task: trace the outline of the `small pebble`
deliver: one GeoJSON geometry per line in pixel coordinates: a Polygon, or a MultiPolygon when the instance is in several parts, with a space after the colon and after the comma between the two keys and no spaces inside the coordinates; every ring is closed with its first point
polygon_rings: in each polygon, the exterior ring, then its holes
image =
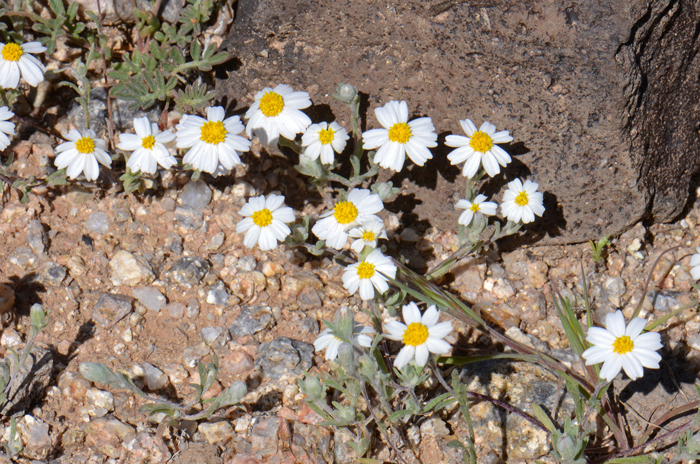
{"type": "Polygon", "coordinates": [[[111,271],[111,281],[113,286],[136,286],[140,284],[148,283],[156,279],[149,264],[143,257],[131,253],[125,250],[119,250],[113,257],[109,263],[111,271]]]}
{"type": "Polygon", "coordinates": [[[152,391],[158,390],[166,385],[168,381],[168,377],[163,371],[152,365],[148,363],[144,362],[142,365],[144,372],[144,381],[148,389],[152,391]]]}
{"type": "Polygon", "coordinates": [[[85,223],[85,229],[91,232],[102,235],[107,234],[110,230],[110,219],[108,214],[104,212],[98,211],[93,211],[90,215],[85,223]]]}
{"type": "Polygon", "coordinates": [[[167,305],[166,308],[170,316],[176,319],[180,319],[184,316],[186,307],[183,303],[177,302],[172,302],[167,305]]]}
{"type": "Polygon", "coordinates": [[[205,181],[200,180],[196,181],[190,181],[183,187],[180,194],[180,198],[182,205],[196,210],[202,210],[208,205],[212,197],[212,191],[205,181]]]}
{"type": "Polygon", "coordinates": [[[132,292],[133,296],[137,298],[139,302],[145,306],[148,309],[152,311],[158,312],[165,308],[166,304],[166,298],[156,287],[137,287],[132,292]]]}

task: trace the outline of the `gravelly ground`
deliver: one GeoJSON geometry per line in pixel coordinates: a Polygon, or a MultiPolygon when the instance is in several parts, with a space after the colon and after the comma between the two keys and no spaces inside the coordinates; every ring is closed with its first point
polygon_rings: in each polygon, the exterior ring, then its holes
{"type": "MultiPolygon", "coordinates": [[[[62,462],[157,462],[172,455],[175,462],[349,462],[353,456],[340,435],[317,425],[320,419],[305,406],[295,382],[307,368],[323,372],[329,365],[310,346],[322,327],[321,319],[330,319],[343,305],[356,310],[362,301],[346,294],[340,279],[342,268],[327,257],[316,258],[282,247],[269,253],[246,249],[235,229],[240,208],[251,194],[304,189],[295,172],[279,156],[271,161],[249,172],[242,168],[224,182],[189,184],[185,174],[166,175],[158,195],[132,196],[88,186],[38,192],[23,206],[12,192],[0,212],[0,281],[14,290],[15,307],[5,308],[6,321],[0,342],[2,349],[21,346],[28,330],[28,309],[38,301],[50,310],[51,323],[40,336],[38,346],[51,351],[53,374],[42,378],[32,404],[19,414],[26,458],[62,462]],[[224,410],[209,422],[185,423],[161,436],[138,409],[141,399],[82,379],[76,370],[82,361],[99,361],[123,371],[158,394],[187,401],[193,392],[186,386],[198,379],[195,363],[216,353],[222,366],[213,394],[241,379],[250,390],[241,407],[224,410]]],[[[464,260],[444,283],[512,336],[543,340],[534,344],[566,357],[568,345],[552,305],[552,283],[573,300],[582,304],[581,261],[586,271],[597,322],[618,307],[629,317],[641,299],[643,282],[659,254],[670,247],[681,247],[663,256],[653,275],[643,306],[644,317],[657,318],[693,298],[688,257],[700,243],[697,226],[700,216],[697,204],[680,222],[671,225],[637,226],[616,240],[603,264],[592,263],[589,245],[531,247],[464,260]]],[[[670,403],[683,403],[679,390],[689,390],[698,374],[699,319],[691,308],[663,331],[665,364],[656,381],[620,383],[625,402],[641,416],[648,418],[670,403]]],[[[423,238],[402,226],[401,217],[384,212],[390,236],[389,253],[417,255],[428,268],[458,247],[455,235],[430,228],[423,238]]],[[[427,418],[406,431],[421,461],[459,462],[459,457],[445,445],[463,427],[457,416],[449,413],[427,418]]],[[[531,436],[520,450],[513,442],[506,446],[508,426],[497,434],[487,420],[492,412],[476,406],[475,421],[484,420],[478,444],[483,456],[514,462],[536,458],[546,451],[545,436],[531,436]]],[[[52,151],[40,135],[14,146],[22,170],[41,169],[41,157],[26,155],[43,150],[50,159],[52,151]]],[[[489,344],[457,322],[451,341],[458,344],[453,353],[464,354],[489,344]]],[[[321,203],[296,199],[295,209],[316,215],[321,203]]],[[[512,370],[490,380],[506,388],[515,384],[512,370]]],[[[391,460],[389,450],[377,442],[375,458],[391,460]]],[[[544,374],[516,370],[524,381],[544,374]]],[[[632,428],[644,426],[636,414],[629,415],[632,428]]]]}

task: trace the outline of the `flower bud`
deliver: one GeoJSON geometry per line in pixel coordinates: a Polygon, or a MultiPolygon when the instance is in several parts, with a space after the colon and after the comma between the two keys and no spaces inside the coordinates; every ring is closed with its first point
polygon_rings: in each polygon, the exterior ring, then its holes
{"type": "Polygon", "coordinates": [[[355,102],[358,97],[358,90],[353,86],[349,84],[339,83],[336,89],[336,98],[345,103],[350,104],[355,102]]]}
{"type": "Polygon", "coordinates": [[[299,386],[301,391],[312,401],[317,401],[322,399],[324,395],[324,389],[321,383],[318,378],[314,376],[311,376],[304,380],[299,380],[299,386]]]}
{"type": "Polygon", "coordinates": [[[567,435],[563,435],[558,441],[557,446],[557,450],[561,457],[562,461],[566,462],[574,460],[577,452],[576,445],[573,439],[567,435]]]}
{"type": "Polygon", "coordinates": [[[354,348],[347,343],[342,343],[339,349],[338,354],[338,358],[341,365],[349,372],[354,372],[356,368],[354,348]]]}

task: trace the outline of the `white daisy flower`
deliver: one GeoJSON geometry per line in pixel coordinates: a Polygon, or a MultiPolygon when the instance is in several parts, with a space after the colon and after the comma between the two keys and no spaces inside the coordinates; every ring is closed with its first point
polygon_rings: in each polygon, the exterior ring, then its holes
{"type": "Polygon", "coordinates": [[[358,224],[371,220],[381,221],[375,214],[383,209],[383,204],[378,194],[371,194],[370,190],[366,189],[353,189],[348,195],[347,200],[338,202],[333,210],[324,214],[320,220],[313,226],[312,231],[320,240],[324,240],[327,246],[339,250],[343,248],[347,241],[348,237],[347,230],[358,224]]]}
{"type": "MultiPolygon", "coordinates": [[[[320,351],[326,349],[325,359],[329,361],[334,360],[338,355],[339,349],[343,342],[343,341],[334,334],[330,328],[327,328],[322,331],[313,344],[316,351],[320,351]]],[[[370,348],[373,342],[373,338],[366,334],[373,334],[376,332],[373,328],[359,325],[356,321],[353,321],[353,333],[355,341],[357,344],[363,347],[370,348]]]]}
{"type": "Polygon", "coordinates": [[[86,180],[91,181],[97,179],[99,175],[99,169],[98,162],[107,167],[111,167],[111,157],[106,151],[107,146],[105,141],[96,137],[96,133],[90,129],[86,129],[82,131],[72,129],[63,137],[69,141],[58,145],[55,149],[57,155],[54,161],[55,165],[59,169],[67,168],[66,174],[72,180],[84,172],[86,180]]]}
{"type": "Polygon", "coordinates": [[[375,288],[381,294],[385,293],[389,288],[387,281],[387,277],[394,279],[396,275],[397,269],[390,259],[382,254],[381,250],[375,249],[362,261],[348,266],[345,270],[342,279],[345,287],[351,294],[355,294],[359,288],[361,300],[367,300],[372,299],[375,294],[375,288]]]}
{"type": "Polygon", "coordinates": [[[430,117],[424,117],[408,122],[408,110],[406,102],[389,101],[384,107],[375,108],[375,112],[377,119],[384,129],[373,129],[362,133],[364,149],[378,149],[373,160],[384,168],[391,169],[398,172],[402,169],[406,153],[416,165],[423,166],[427,160],[433,157],[429,149],[437,146],[437,136],[430,117]]]}
{"type": "Polygon", "coordinates": [[[184,115],[176,127],[177,148],[190,148],[181,161],[185,164],[189,164],[195,169],[214,174],[221,165],[228,170],[241,163],[239,153],[248,151],[251,144],[246,138],[237,135],[245,129],[238,115],[224,119],[225,115],[224,107],[219,106],[207,108],[207,119],[198,116],[184,115]]]}
{"type": "Polygon", "coordinates": [[[661,357],[656,351],[662,347],[660,334],[653,332],[641,333],[646,324],[645,318],[634,318],[626,327],[623,313],[619,310],[615,312],[607,314],[605,323],[606,329],[595,327],[589,329],[586,340],[594,345],[582,353],[582,357],[586,360],[586,366],[604,362],[599,377],[611,382],[623,368],[632,381],[643,376],[643,367],[658,369],[661,357]]]}
{"type": "Polygon", "coordinates": [[[508,189],[504,194],[501,205],[501,210],[508,220],[516,223],[521,221],[525,224],[535,221],[535,215],[541,217],[545,209],[543,205],[543,193],[537,192],[538,184],[526,179],[524,185],[519,178],[508,183],[508,189]]]}
{"type": "Polygon", "coordinates": [[[486,216],[492,216],[496,214],[498,205],[494,202],[489,202],[483,201],[487,198],[484,194],[480,194],[471,202],[465,199],[460,199],[454,207],[467,210],[460,215],[458,222],[460,224],[466,226],[470,224],[475,214],[480,213],[486,216]]]}
{"type": "Polygon", "coordinates": [[[347,131],[341,126],[335,122],[329,123],[325,122],[310,125],[302,137],[302,146],[305,147],[304,155],[313,160],[320,156],[322,164],[332,164],[334,160],[334,152],[340,154],[344,150],[349,137],[347,131]]]}
{"type": "Polygon", "coordinates": [[[311,123],[309,117],[300,110],[311,106],[311,101],[308,93],[303,91],[293,91],[292,87],[285,84],[280,84],[273,88],[265,88],[256,94],[255,101],[246,113],[244,118],[248,119],[246,130],[249,137],[257,135],[263,145],[273,145],[277,143],[280,135],[293,141],[298,133],[303,133],[311,123]]]}
{"type": "Polygon", "coordinates": [[[414,359],[418,367],[424,367],[428,361],[429,353],[440,354],[446,354],[451,350],[451,345],[443,339],[452,332],[452,321],[438,323],[440,312],[432,304],[422,316],[416,304],[412,302],[403,306],[402,314],[405,324],[397,321],[386,322],[385,328],[388,333],[383,334],[386,339],[403,342],[405,346],[399,352],[394,362],[394,366],[401,369],[414,359]]]}
{"type": "Polygon", "coordinates": [[[30,42],[22,44],[11,43],[5,44],[0,41],[0,86],[4,88],[17,88],[20,80],[20,76],[31,86],[35,87],[44,79],[45,67],[40,61],[30,54],[45,52],[46,48],[38,42],[30,42]]]}
{"type": "Polygon", "coordinates": [[[470,119],[459,121],[467,136],[447,135],[445,145],[458,148],[447,155],[453,166],[466,160],[463,169],[463,176],[473,179],[482,164],[488,175],[493,177],[501,171],[499,165],[505,167],[511,160],[511,156],[496,144],[511,142],[513,140],[508,131],[496,132],[496,126],[488,122],[484,122],[478,130],[470,119]]]}
{"type": "Polygon", "coordinates": [[[700,246],[695,250],[699,253],[692,255],[690,262],[690,266],[692,266],[690,272],[694,280],[700,279],[700,246]]]}
{"type": "Polygon", "coordinates": [[[349,236],[357,239],[352,242],[351,248],[357,253],[360,253],[365,246],[373,248],[377,248],[377,240],[381,238],[386,239],[388,238],[382,221],[372,220],[363,222],[359,227],[352,228],[349,232],[349,236]]]}
{"type": "Polygon", "coordinates": [[[149,124],[148,117],[134,118],[134,127],[136,134],[132,134],[124,133],[119,135],[120,142],[117,146],[121,149],[127,151],[134,151],[127,163],[127,167],[133,172],[137,172],[141,171],[145,173],[154,174],[158,165],[162,166],[165,170],[177,164],[177,161],[163,144],[170,142],[175,139],[176,135],[168,131],[162,132],[161,133],[156,123],[149,124]]]}
{"type": "Polygon", "coordinates": [[[7,108],[9,107],[3,106],[0,109],[0,150],[4,150],[6,148],[11,144],[11,139],[7,136],[15,134],[15,123],[7,121],[14,116],[14,113],[7,108]]]}
{"type": "Polygon", "coordinates": [[[237,233],[246,232],[244,243],[248,248],[253,248],[257,243],[263,252],[277,247],[277,241],[283,241],[292,232],[287,223],[294,222],[295,218],[292,208],[282,206],[286,197],[279,195],[271,194],[266,198],[262,196],[250,198],[238,213],[246,217],[238,223],[236,229],[237,233]]]}

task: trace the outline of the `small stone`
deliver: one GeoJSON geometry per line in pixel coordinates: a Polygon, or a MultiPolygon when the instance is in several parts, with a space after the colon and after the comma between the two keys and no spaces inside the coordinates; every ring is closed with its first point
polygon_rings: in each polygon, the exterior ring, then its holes
{"type": "Polygon", "coordinates": [[[224,372],[234,375],[239,375],[254,367],[254,360],[248,353],[243,350],[236,350],[222,358],[220,364],[220,369],[224,372]]]}
{"type": "Polygon", "coordinates": [[[182,361],[185,366],[191,368],[195,368],[199,361],[205,356],[209,354],[210,350],[208,346],[204,342],[184,350],[182,356],[182,361]]]}
{"type": "Polygon", "coordinates": [[[90,215],[85,223],[85,229],[91,232],[102,235],[107,234],[110,230],[110,219],[108,214],[104,212],[98,211],[93,211],[90,215]]]}
{"type": "Polygon", "coordinates": [[[615,307],[619,308],[621,304],[621,296],[625,293],[626,289],[625,283],[623,279],[619,277],[608,277],[604,282],[602,286],[606,293],[608,299],[615,307]]]}
{"type": "Polygon", "coordinates": [[[14,290],[6,284],[0,284],[0,315],[9,312],[14,306],[15,301],[15,297],[14,290]]]}
{"type": "Polygon", "coordinates": [[[303,334],[314,334],[318,333],[319,329],[319,325],[318,321],[314,318],[310,317],[303,317],[299,323],[299,332],[303,334]]]}
{"type": "Polygon", "coordinates": [[[280,337],[272,341],[261,344],[258,353],[258,357],[256,361],[256,365],[261,367],[264,376],[274,381],[278,381],[285,377],[292,378],[299,377],[312,366],[314,348],[311,344],[285,337],[280,337]]]}
{"type": "Polygon", "coordinates": [[[64,398],[70,399],[79,402],[83,402],[86,396],[87,392],[92,386],[91,382],[83,378],[79,373],[67,371],[65,371],[59,375],[57,385],[61,392],[64,398]]]}
{"type": "Polygon", "coordinates": [[[210,304],[226,306],[229,305],[229,294],[227,293],[225,284],[221,281],[217,281],[217,283],[206,289],[207,293],[206,302],[210,304]]]}
{"type": "Polygon", "coordinates": [[[492,293],[499,299],[504,300],[513,297],[515,294],[515,290],[511,284],[507,281],[502,278],[498,278],[493,288],[492,293]]]}
{"type": "Polygon", "coordinates": [[[57,287],[61,285],[66,276],[67,271],[65,267],[52,261],[46,261],[38,268],[35,280],[36,281],[41,283],[48,287],[57,287]]]}
{"type": "Polygon", "coordinates": [[[460,293],[471,293],[475,298],[477,293],[479,293],[483,287],[485,270],[484,266],[474,265],[472,264],[467,267],[461,272],[456,274],[455,279],[455,285],[460,293]]]}
{"type": "Polygon", "coordinates": [[[119,250],[108,263],[111,269],[111,281],[113,286],[135,286],[145,283],[149,283],[156,279],[149,264],[143,257],[136,255],[124,250],[119,250]]]}
{"type": "Polygon", "coordinates": [[[114,399],[112,393],[95,388],[91,388],[86,392],[87,407],[86,412],[93,417],[104,417],[109,412],[114,410],[114,399]]]}
{"type": "Polygon", "coordinates": [[[170,232],[166,237],[164,243],[164,248],[169,251],[176,255],[181,255],[183,251],[183,244],[182,246],[183,241],[182,237],[178,233],[170,232]]]}
{"type": "Polygon", "coordinates": [[[196,181],[190,181],[183,187],[180,194],[180,198],[182,205],[196,210],[202,210],[208,205],[212,197],[212,191],[205,181],[200,180],[196,181]]]}
{"type": "Polygon", "coordinates": [[[9,256],[9,261],[18,266],[25,271],[34,268],[37,262],[38,258],[33,253],[31,249],[27,247],[17,247],[9,256]]]}
{"type": "Polygon", "coordinates": [[[406,228],[401,232],[400,236],[400,240],[403,242],[417,242],[421,238],[415,230],[411,228],[406,228]]]}
{"type": "Polygon", "coordinates": [[[689,346],[695,350],[700,351],[700,334],[694,334],[689,336],[687,341],[688,345],[689,346]]]}
{"type": "Polygon", "coordinates": [[[189,375],[188,373],[181,364],[171,363],[166,363],[161,366],[163,371],[168,377],[172,384],[178,384],[183,383],[187,379],[189,375]]]}
{"type": "Polygon", "coordinates": [[[57,346],[57,350],[62,356],[66,356],[70,354],[71,350],[72,350],[73,344],[70,340],[64,339],[59,342],[57,346]]]}
{"type": "Polygon", "coordinates": [[[426,437],[441,438],[446,436],[450,434],[450,433],[446,426],[444,421],[437,417],[431,417],[422,423],[420,426],[421,437],[426,438],[426,437]]]}
{"type": "Polygon", "coordinates": [[[277,275],[284,274],[284,269],[281,264],[269,261],[266,261],[262,266],[262,273],[267,277],[271,277],[277,275]]]}
{"type": "Polygon", "coordinates": [[[114,210],[113,212],[114,222],[120,224],[126,222],[132,218],[131,212],[128,207],[122,207],[114,210]]]}
{"type": "Polygon", "coordinates": [[[202,212],[189,207],[182,206],[176,208],[175,213],[175,218],[182,227],[186,229],[192,230],[196,230],[201,228],[204,224],[203,219],[203,214],[202,212]]]}
{"type": "Polygon", "coordinates": [[[256,423],[251,432],[251,439],[252,450],[255,454],[264,458],[273,456],[277,454],[282,433],[282,429],[287,429],[288,434],[289,425],[285,420],[277,416],[273,416],[256,423]]]}
{"type": "Polygon", "coordinates": [[[546,283],[548,279],[547,275],[548,271],[548,265],[542,261],[537,261],[535,262],[529,262],[526,264],[526,268],[529,282],[534,288],[539,289],[543,287],[546,283]]]}
{"type": "Polygon", "coordinates": [[[186,308],[184,304],[179,302],[172,302],[174,303],[169,303],[166,307],[168,314],[172,317],[176,319],[180,319],[184,316],[185,312],[185,308],[186,308]]]}
{"type": "Polygon", "coordinates": [[[232,196],[240,198],[252,196],[256,195],[256,189],[249,183],[241,179],[237,179],[231,189],[232,196]]]}
{"type": "Polygon", "coordinates": [[[14,347],[18,346],[22,344],[22,338],[16,330],[12,328],[6,328],[3,332],[0,338],[0,345],[7,347],[14,347]]]}
{"type": "Polygon", "coordinates": [[[233,428],[229,422],[225,421],[219,421],[221,422],[203,423],[198,426],[198,430],[204,437],[207,442],[212,445],[216,444],[219,445],[223,445],[227,442],[232,439],[233,428]]]}
{"type": "Polygon", "coordinates": [[[23,452],[26,456],[35,459],[44,459],[52,449],[53,445],[49,433],[49,425],[44,423],[30,415],[25,415],[18,425],[21,437],[26,446],[23,452]]]}
{"type": "Polygon", "coordinates": [[[156,367],[148,363],[144,362],[142,366],[144,370],[144,382],[148,389],[152,391],[159,390],[167,384],[168,380],[168,376],[162,371],[156,367]]]}
{"type": "Polygon", "coordinates": [[[192,257],[185,257],[174,262],[166,273],[166,278],[170,280],[172,283],[182,285],[191,288],[199,284],[206,274],[209,272],[210,266],[207,261],[200,258],[192,257]]]}
{"type": "Polygon", "coordinates": [[[257,263],[255,259],[252,255],[245,255],[239,259],[236,263],[236,268],[240,272],[250,272],[256,269],[257,263]]]}
{"type": "Polygon", "coordinates": [[[135,434],[136,430],[132,427],[114,418],[97,418],[85,426],[85,445],[93,450],[115,459],[120,457],[122,446],[122,442],[127,436],[135,434]]]}
{"type": "Polygon", "coordinates": [[[236,340],[240,337],[255,334],[265,329],[271,325],[273,320],[270,308],[264,305],[249,307],[243,307],[238,315],[229,327],[230,334],[233,340],[236,340]]]}
{"type": "Polygon", "coordinates": [[[125,295],[104,293],[103,292],[93,310],[92,319],[97,323],[106,328],[111,327],[132,312],[133,298],[125,295]]]}
{"type": "Polygon", "coordinates": [[[190,298],[187,305],[186,312],[186,316],[191,319],[196,318],[199,314],[199,310],[200,306],[198,300],[195,298],[190,298]]]}
{"type": "Polygon", "coordinates": [[[173,211],[176,209],[177,205],[176,201],[173,198],[165,196],[160,202],[161,209],[165,211],[173,211]]]}
{"type": "Polygon", "coordinates": [[[156,287],[138,287],[134,289],[132,293],[135,298],[148,309],[152,311],[159,312],[165,308],[167,302],[165,297],[156,287]]]}
{"type": "Polygon", "coordinates": [[[38,220],[30,220],[25,233],[25,242],[32,250],[37,255],[43,255],[46,249],[47,236],[42,223],[38,220]]]}
{"type": "Polygon", "coordinates": [[[210,251],[215,251],[220,248],[223,244],[225,240],[225,233],[223,232],[218,232],[220,233],[215,234],[210,240],[207,246],[207,250],[210,251]]]}
{"type": "Polygon", "coordinates": [[[303,310],[308,310],[321,307],[322,306],[322,302],[316,290],[310,287],[306,287],[301,293],[298,300],[299,304],[303,310]]]}
{"type": "Polygon", "coordinates": [[[662,313],[667,313],[676,309],[681,306],[680,298],[683,296],[683,292],[666,290],[662,290],[660,291],[651,291],[647,293],[647,297],[652,304],[655,311],[658,311],[662,313]]]}
{"type": "Polygon", "coordinates": [[[218,338],[221,336],[224,331],[224,327],[206,327],[201,330],[201,335],[203,342],[209,346],[214,347],[216,343],[218,338]]]}

